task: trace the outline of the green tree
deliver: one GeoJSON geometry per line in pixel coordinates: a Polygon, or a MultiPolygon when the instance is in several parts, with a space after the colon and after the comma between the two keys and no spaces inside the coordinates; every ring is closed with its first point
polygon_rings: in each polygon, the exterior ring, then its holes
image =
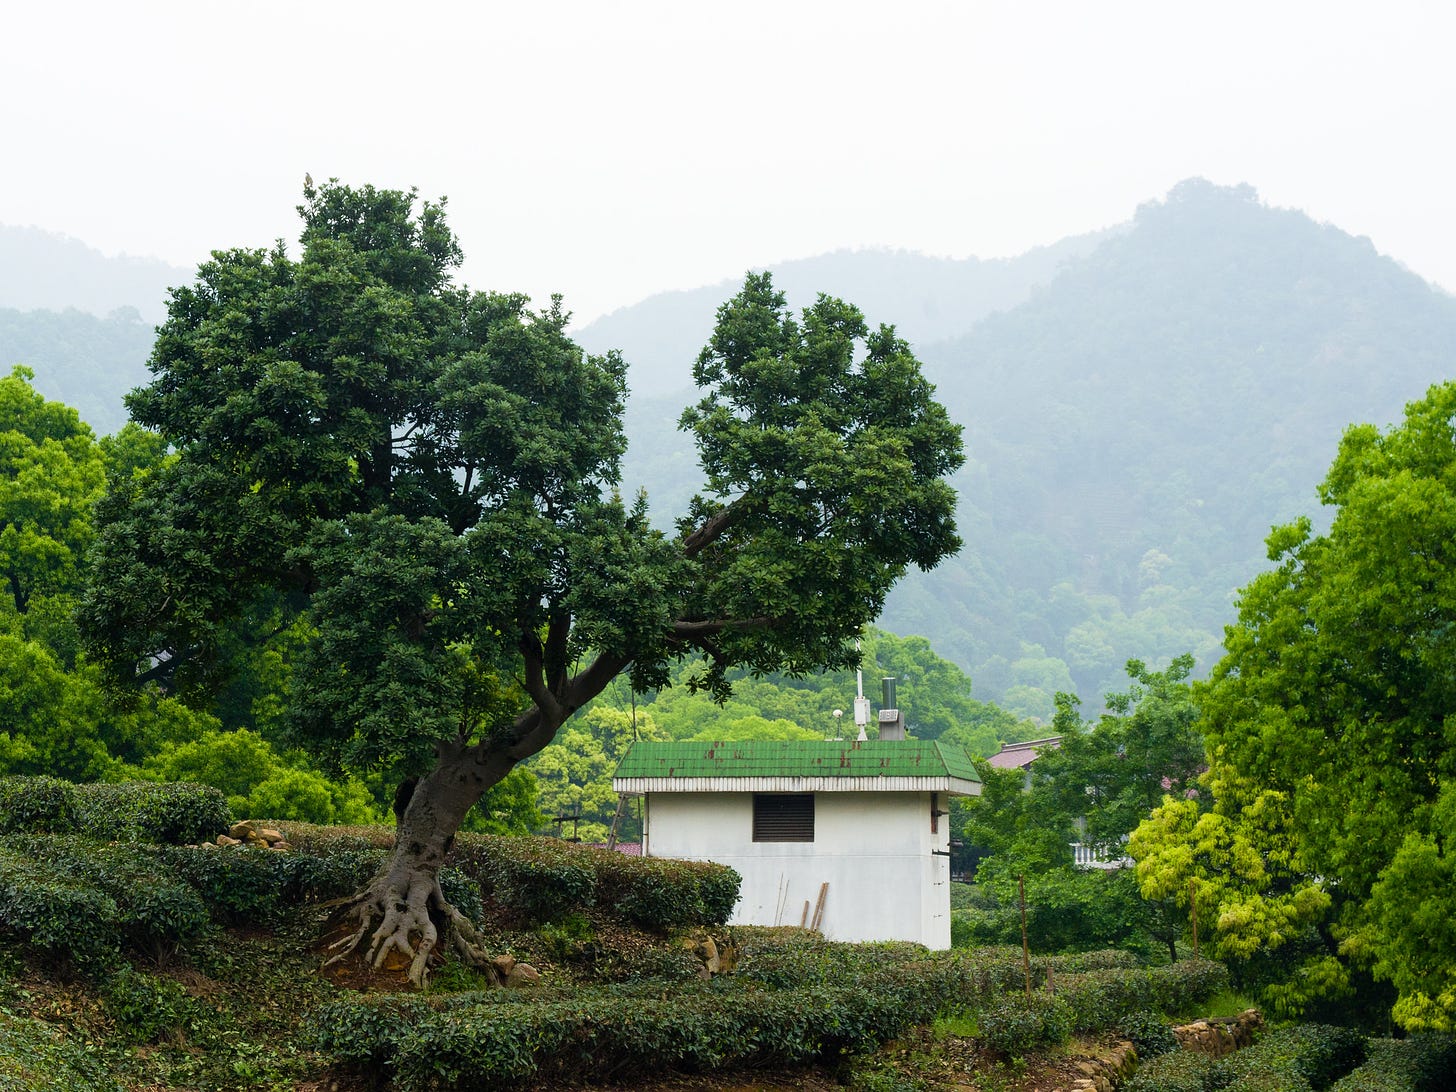
{"type": "Polygon", "coordinates": [[[34,373],[19,365],[0,382],[0,572],[14,610],[23,614],[40,598],[72,594],[78,589],[84,558],[92,537],[91,509],[104,487],[106,470],[102,452],[89,428],[69,406],[46,400],[29,385],[34,373]]]}
{"type": "Polygon", "coordinates": [[[195,740],[166,746],[143,761],[144,774],[161,781],[189,781],[215,786],[227,796],[229,807],[236,816],[321,823],[368,824],[382,819],[367,788],[355,779],[333,782],[299,761],[290,762],[259,735],[246,729],[227,731],[212,730],[195,740]]]}
{"type": "MultiPolygon", "coordinates": [[[[588,842],[605,842],[618,809],[618,797],[612,787],[612,776],[629,746],[637,739],[656,740],[666,738],[649,713],[643,712],[634,720],[629,712],[596,703],[566,725],[553,742],[532,759],[528,768],[539,781],[539,806],[548,820],[558,816],[579,816],[578,820],[564,830],[588,842]]],[[[618,836],[624,840],[636,830],[635,820],[630,829],[619,828],[618,836]]]]}
{"type": "Polygon", "coordinates": [[[644,498],[629,506],[617,497],[626,368],[619,356],[588,357],[567,338],[561,306],[534,313],[523,296],[465,292],[450,281],[461,254],[439,204],[416,209],[413,194],[329,184],[305,189],[301,258],[275,250],[217,252],[192,285],[175,291],[150,364],[156,379],[128,400],[134,419],[165,437],[178,456],[149,475],[116,483],[100,505],[96,577],[81,614],[92,648],[125,679],[165,678],[177,690],[204,693],[225,681],[226,647],[240,626],[255,641],[303,616],[314,632],[293,670],[291,722],[300,741],[355,768],[394,762],[418,772],[389,860],[350,906],[358,929],[339,959],[357,950],[377,964],[392,950],[410,954],[416,983],[440,937],[431,912],[449,921],[446,942],[484,963],[470,924],[445,901],[436,874],[469,808],[518,763],[548,746],[569,717],[626,670],[639,692],[663,685],[670,662],[690,652],[708,657],[694,684],[726,697],[730,670],[797,674],[854,663],[854,639],[910,564],[927,570],[956,548],[953,492],[943,479],[961,463],[960,439],[905,343],[886,327],[872,331],[855,307],[823,296],[796,319],[767,276],[752,276],[724,307],[694,371],[704,397],[682,417],[698,446],[708,485],[670,538],[650,528],[644,498]]]}
{"type": "MultiPolygon", "coordinates": [[[[1307,518],[1274,530],[1267,541],[1273,567],[1242,592],[1238,621],[1226,632],[1227,653],[1201,696],[1215,804],[1183,837],[1149,838],[1154,860],[1186,859],[1204,824],[1220,823],[1233,850],[1247,841],[1280,881],[1259,890],[1257,869],[1237,858],[1225,868],[1255,889],[1242,900],[1281,900],[1305,909],[1322,942],[1318,965],[1300,992],[1312,999],[1323,985],[1338,992],[1364,967],[1391,981],[1398,992],[1394,1017],[1412,1027],[1449,1027],[1456,1018],[1456,995],[1451,988],[1452,944],[1439,933],[1426,933],[1427,914],[1456,914],[1456,894],[1439,883],[1449,846],[1449,795],[1456,775],[1456,526],[1456,384],[1447,383],[1407,407],[1404,422],[1384,433],[1367,424],[1347,429],[1319,496],[1336,511],[1328,534],[1315,535],[1307,518]],[[1424,952],[1407,970],[1398,965],[1398,952],[1424,952]],[[1424,893],[1432,898],[1415,913],[1414,896],[1424,893]]],[[[1253,950],[1274,950],[1289,933],[1276,925],[1253,950]]]]}
{"type": "Polygon", "coordinates": [[[1130,690],[1106,696],[1108,710],[1091,726],[1081,719],[1076,698],[1059,694],[1054,728],[1061,737],[1060,748],[1045,751],[1031,767],[1032,795],[1047,797],[1051,810],[1080,820],[1081,840],[1107,855],[1120,855],[1129,835],[1168,794],[1196,793],[1195,782],[1204,766],[1204,748],[1196,726],[1198,712],[1187,680],[1195,664],[1190,654],[1176,657],[1165,672],[1152,672],[1140,661],[1130,660],[1125,667],[1132,684],[1130,690]]]}

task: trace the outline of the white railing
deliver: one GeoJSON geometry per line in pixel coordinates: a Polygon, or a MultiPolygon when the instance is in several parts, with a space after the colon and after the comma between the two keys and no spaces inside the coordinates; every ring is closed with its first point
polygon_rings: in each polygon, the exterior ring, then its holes
{"type": "Polygon", "coordinates": [[[1124,855],[1112,856],[1099,852],[1095,847],[1079,842],[1069,843],[1074,853],[1074,867],[1088,869],[1114,869],[1133,866],[1133,859],[1124,855]]]}

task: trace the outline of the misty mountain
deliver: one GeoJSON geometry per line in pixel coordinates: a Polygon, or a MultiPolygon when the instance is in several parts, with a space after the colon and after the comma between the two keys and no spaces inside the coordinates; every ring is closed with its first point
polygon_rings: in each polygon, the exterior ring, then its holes
{"type": "MultiPolygon", "coordinates": [[[[1157,663],[1191,650],[1205,672],[1217,657],[1223,626],[1233,620],[1235,591],[1267,565],[1263,541],[1271,526],[1307,512],[1319,520],[1316,492],[1344,427],[1359,420],[1387,424],[1456,364],[1456,302],[1359,239],[1293,211],[1265,207],[1250,187],[1223,188],[1195,179],[1140,209],[1131,224],[1063,263],[1055,277],[1010,308],[983,307],[964,336],[917,348],[942,399],[966,429],[967,465],[957,478],[964,551],[931,574],[912,573],[893,593],[880,624],[900,634],[921,634],[971,672],[978,694],[1022,713],[1048,718],[1056,690],[1077,691],[1091,706],[1126,682],[1121,666],[1131,657],[1157,663]]],[[[696,481],[689,443],[670,428],[683,397],[635,403],[629,412],[628,487],[647,486],[660,516],[680,508],[696,481]]]]}
{"type": "Polygon", "coordinates": [[[125,256],[109,257],[78,240],[36,228],[0,225],[0,307],[22,311],[78,309],[101,317],[121,308],[132,307],[150,324],[159,323],[164,317],[168,288],[192,282],[194,272],[156,259],[125,256]]]}
{"type": "Polygon", "coordinates": [[[889,629],[928,635],[941,652],[968,666],[979,685],[1019,709],[1048,711],[1047,694],[1069,679],[1087,700],[1121,686],[1121,663],[1131,657],[1160,661],[1194,650],[1204,671],[1212,665],[1238,589],[1268,564],[1262,542],[1272,526],[1306,513],[1321,521],[1316,493],[1345,427],[1360,420],[1386,425],[1400,418],[1403,406],[1456,368],[1456,302],[1359,239],[1293,211],[1265,208],[1250,187],[1224,188],[1193,180],[1139,210],[1131,230],[1108,240],[1019,307],[987,318],[965,337],[926,349],[926,368],[955,419],[965,424],[970,462],[958,480],[965,551],[935,574],[913,577],[896,593],[882,622],[889,629]]]}
{"type": "MultiPolygon", "coordinates": [[[[1028,298],[1035,287],[1050,281],[1066,261],[1091,253],[1109,233],[1101,232],[1071,237],[1012,258],[988,260],[935,258],[909,252],[876,249],[835,252],[767,267],[793,307],[802,309],[822,293],[848,300],[860,307],[872,325],[892,323],[901,335],[917,345],[959,336],[989,313],[1014,306],[1028,298]]],[[[691,290],[661,293],[598,319],[572,334],[590,353],[618,349],[630,365],[629,382],[634,393],[650,399],[692,389],[692,366],[712,330],[718,308],[741,288],[741,278],[691,290]]]]}

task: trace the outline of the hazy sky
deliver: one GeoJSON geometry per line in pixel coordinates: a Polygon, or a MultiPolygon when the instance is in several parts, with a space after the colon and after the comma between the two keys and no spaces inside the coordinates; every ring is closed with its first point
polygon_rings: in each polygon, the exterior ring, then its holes
{"type": "Polygon", "coordinates": [[[295,239],[303,174],[445,194],[467,257],[463,278],[475,287],[562,294],[581,320],[663,290],[714,282],[756,265],[847,247],[890,246],[952,256],[1002,256],[1122,220],[1187,176],[1253,184],[1270,204],[1295,207],[1361,235],[1423,275],[1456,290],[1455,6],[1446,3],[1120,2],[996,3],[706,2],[320,3],[133,3],[8,4],[0,67],[0,222],[65,232],[98,247],[193,265],[211,249],[295,239]]]}

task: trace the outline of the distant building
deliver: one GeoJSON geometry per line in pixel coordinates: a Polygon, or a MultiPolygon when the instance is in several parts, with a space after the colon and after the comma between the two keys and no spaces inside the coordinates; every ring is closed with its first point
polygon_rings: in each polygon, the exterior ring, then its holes
{"type": "Polygon", "coordinates": [[[612,781],[617,792],[643,796],[643,855],[714,861],[733,867],[742,876],[741,894],[731,924],[814,925],[829,939],[849,941],[909,940],[940,950],[950,946],[948,801],[952,796],[979,795],[982,786],[970,759],[961,749],[938,741],[899,740],[821,742],[749,741],[725,743],[633,743],[612,781]]]}
{"type": "MultiPolygon", "coordinates": [[[[1005,770],[1020,769],[1024,772],[1024,787],[1029,789],[1031,784],[1031,766],[1043,751],[1060,749],[1063,736],[1054,736],[1041,739],[1003,745],[1000,750],[986,760],[994,768],[1005,770]]],[[[1111,856],[1097,851],[1091,846],[1081,842],[1070,843],[1075,867],[1086,869],[1114,869],[1132,866],[1134,862],[1125,855],[1111,856]]],[[[1077,819],[1079,830],[1085,828],[1085,820],[1077,819]]]]}
{"type": "Polygon", "coordinates": [[[1043,750],[1055,750],[1060,748],[1062,739],[1061,735],[1017,743],[1003,744],[1000,750],[987,758],[988,764],[994,768],[1003,770],[1020,769],[1024,771],[1024,787],[1030,788],[1031,780],[1030,767],[1043,750]]]}

